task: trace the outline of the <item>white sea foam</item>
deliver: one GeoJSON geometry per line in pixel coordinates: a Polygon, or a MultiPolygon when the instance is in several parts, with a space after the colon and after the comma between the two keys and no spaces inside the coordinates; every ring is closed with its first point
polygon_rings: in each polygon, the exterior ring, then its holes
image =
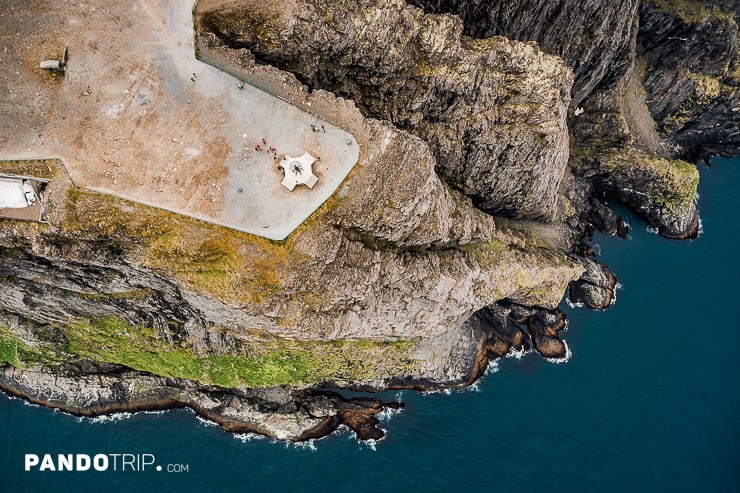
{"type": "Polygon", "coordinates": [[[359,444],[364,447],[375,452],[377,451],[377,445],[381,442],[385,440],[388,435],[387,430],[381,429],[384,433],[383,437],[377,440],[373,439],[365,440],[364,441],[358,440],[359,444]]]}
{"type": "Polygon", "coordinates": [[[518,349],[513,347],[511,347],[505,356],[507,358],[513,358],[519,360],[524,356],[534,351],[531,347],[528,349],[524,347],[518,349]]]}
{"type": "Polygon", "coordinates": [[[337,436],[344,435],[349,429],[346,425],[342,424],[340,424],[335,430],[331,432],[328,436],[337,436]]]}
{"type": "Polygon", "coordinates": [[[448,395],[452,395],[452,391],[449,389],[434,389],[430,390],[426,390],[420,391],[421,395],[425,396],[441,394],[448,395]]]}
{"type": "Polygon", "coordinates": [[[495,373],[499,371],[499,365],[497,360],[493,360],[488,362],[488,364],[485,371],[484,370],[484,375],[487,375],[495,373]]]}
{"type": "Polygon", "coordinates": [[[347,436],[349,440],[355,441],[360,448],[367,448],[373,451],[377,451],[377,444],[385,440],[388,435],[388,431],[386,429],[379,427],[379,428],[384,434],[381,438],[377,440],[373,439],[364,440],[360,440],[355,432],[349,428],[344,425],[340,425],[337,429],[333,434],[343,434],[348,431],[347,436]]]}
{"type": "MultiPolygon", "coordinates": [[[[465,390],[473,392],[480,392],[479,384],[480,380],[477,380],[468,386],[465,390]]],[[[484,373],[485,374],[489,373],[488,372],[488,367],[484,373]]]]}
{"type": "Polygon", "coordinates": [[[697,239],[703,235],[704,231],[703,227],[703,223],[701,217],[699,217],[699,224],[698,228],[697,239]]]}
{"type": "Polygon", "coordinates": [[[595,255],[597,256],[601,256],[602,251],[601,249],[601,245],[597,243],[593,243],[592,247],[595,255]]]}
{"type": "Polygon", "coordinates": [[[617,298],[617,291],[623,288],[623,286],[621,283],[617,282],[615,286],[615,287],[612,300],[611,299],[610,305],[612,305],[616,304],[617,298]]]}
{"type": "Polygon", "coordinates": [[[77,417],[78,422],[85,422],[85,421],[96,424],[102,424],[121,421],[131,418],[135,414],[126,412],[125,412],[108,415],[103,415],[95,417],[77,417]]]}
{"type": "Polygon", "coordinates": [[[234,434],[233,437],[243,443],[247,443],[256,440],[264,440],[269,438],[255,433],[248,432],[250,433],[234,434]]]}
{"type": "Polygon", "coordinates": [[[391,418],[398,414],[400,414],[403,410],[403,408],[385,408],[379,412],[375,415],[378,420],[382,422],[387,422],[391,420],[391,418]]]}
{"type": "Polygon", "coordinates": [[[569,296],[566,295],[565,300],[569,307],[572,308],[580,308],[584,307],[584,303],[582,302],[573,303],[570,299],[569,296]]]}
{"type": "Polygon", "coordinates": [[[438,389],[426,390],[420,392],[423,396],[442,394],[448,396],[450,396],[457,392],[463,391],[465,389],[457,389],[446,388],[442,389],[438,389]]]}
{"type": "Polygon", "coordinates": [[[141,411],[142,414],[159,415],[165,414],[166,413],[170,411],[168,410],[148,410],[144,411],[141,411]]]}
{"type": "Polygon", "coordinates": [[[196,418],[200,424],[206,427],[218,427],[218,424],[212,421],[202,417],[196,414],[196,418]]]}
{"type": "Polygon", "coordinates": [[[566,318],[565,320],[563,329],[561,329],[560,334],[565,333],[569,330],[569,326],[570,320],[566,318]]]}
{"type": "Polygon", "coordinates": [[[647,225],[646,227],[646,231],[649,233],[654,234],[658,234],[659,231],[657,227],[652,227],[654,226],[647,225]]]}
{"type": "Polygon", "coordinates": [[[557,364],[567,363],[571,357],[572,353],[566,341],[563,340],[566,349],[566,353],[564,357],[562,358],[545,358],[548,362],[552,363],[557,364]]]}
{"type": "Polygon", "coordinates": [[[311,439],[306,441],[298,442],[286,442],[286,448],[291,446],[294,448],[301,449],[305,449],[313,451],[317,451],[318,449],[316,445],[316,439],[311,439]]]}

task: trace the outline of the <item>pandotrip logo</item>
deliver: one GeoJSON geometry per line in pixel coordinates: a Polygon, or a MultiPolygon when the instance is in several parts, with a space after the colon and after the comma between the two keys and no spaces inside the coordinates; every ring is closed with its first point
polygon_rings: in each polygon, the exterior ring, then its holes
{"type": "Polygon", "coordinates": [[[152,472],[185,473],[189,472],[189,464],[177,463],[164,464],[158,463],[154,454],[147,453],[139,454],[125,453],[99,454],[42,454],[26,453],[24,459],[24,471],[29,472],[152,472]]]}

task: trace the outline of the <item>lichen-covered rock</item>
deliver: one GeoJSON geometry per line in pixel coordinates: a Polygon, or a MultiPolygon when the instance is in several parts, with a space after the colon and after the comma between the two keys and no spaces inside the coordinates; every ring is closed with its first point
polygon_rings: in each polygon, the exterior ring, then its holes
{"type": "MultiPolygon", "coordinates": [[[[51,184],[48,227],[2,223],[0,233],[3,257],[14,260],[0,264],[0,283],[5,294],[0,303],[0,335],[12,338],[25,348],[17,362],[23,365],[33,358],[64,365],[74,356],[73,347],[92,360],[128,365],[138,370],[222,385],[326,384],[346,387],[380,389],[390,386],[454,386],[469,381],[475,367],[483,332],[461,330],[463,322],[479,309],[503,298],[549,307],[557,306],[568,283],[580,276],[583,267],[565,255],[513,231],[497,231],[493,218],[474,209],[459,193],[444,186],[433,171],[428,147],[420,138],[354,114],[351,127],[363,149],[362,160],[334,199],[286,242],[278,244],[136,204],[79,189],[60,179],[51,184]],[[145,353],[127,354],[126,342],[185,358],[186,366],[152,360],[145,353]],[[250,368],[266,364],[277,369],[271,374],[255,374],[250,368]],[[281,351],[297,362],[292,366],[277,359],[281,351]],[[225,364],[237,370],[221,373],[217,369],[225,364]]],[[[330,100],[330,93],[316,95],[330,100]]]]}
{"type": "Polygon", "coordinates": [[[696,168],[673,158],[677,154],[670,137],[691,147],[699,130],[710,136],[702,145],[735,152],[736,26],[725,16],[737,0],[711,1],[709,18],[663,16],[664,2],[647,2],[640,15],[657,32],[640,34],[646,62],[638,60],[633,19],[638,0],[594,1],[416,2],[431,11],[458,10],[464,21],[450,15],[428,15],[400,0],[295,0],[279,8],[252,0],[201,0],[196,7],[197,55],[349,130],[361,145],[360,161],[336,193],[286,241],[276,243],[74,187],[59,174],[49,187],[49,225],[0,222],[0,344],[0,389],[81,415],[184,406],[232,431],[251,431],[282,439],[299,440],[322,436],[344,423],[366,438],[379,438],[374,416],[383,406],[378,400],[345,400],[309,387],[327,385],[359,390],[461,386],[482,375],[490,359],[531,344],[546,357],[564,358],[568,347],[557,337],[566,322],[557,308],[567,285],[571,300],[600,310],[613,302],[616,279],[604,265],[569,254],[589,211],[593,222],[610,231],[615,218],[590,198],[605,194],[630,204],[670,238],[697,234],[696,168]],[[482,37],[499,32],[523,40],[538,40],[546,51],[562,55],[577,74],[572,94],[579,107],[566,121],[573,77],[565,64],[534,45],[500,38],[474,39],[461,33],[482,37]],[[712,27],[729,36],[706,50],[696,30],[712,27]],[[642,83],[654,97],[664,89],[682,103],[656,98],[650,107],[661,125],[656,128],[646,106],[642,83]],[[697,35],[679,48],[672,36],[697,35]],[[567,216],[569,225],[517,219],[559,220],[567,216]],[[516,219],[494,218],[475,207],[516,219]],[[683,62],[690,71],[675,70],[683,62]]]}
{"type": "Polygon", "coordinates": [[[702,150],[737,155],[740,151],[740,137],[738,133],[740,122],[740,32],[737,27],[740,22],[740,4],[737,0],[717,1],[706,1],[689,0],[678,3],[664,0],[645,1],[639,10],[640,28],[637,40],[647,64],[645,83],[648,97],[648,107],[664,133],[682,147],[685,153],[692,154],[702,150]]]}
{"type": "MultiPolygon", "coordinates": [[[[672,154],[670,143],[661,140],[654,128],[654,124],[645,107],[634,95],[637,76],[634,67],[625,72],[616,83],[597,89],[583,104],[584,112],[571,120],[575,144],[569,163],[576,178],[587,182],[586,197],[596,191],[615,197],[638,212],[666,238],[693,238],[698,232],[699,219],[695,201],[699,175],[695,166],[679,159],[664,157],[672,154]]],[[[588,198],[581,198],[580,208],[591,209],[588,198]]]]}
{"type": "Polygon", "coordinates": [[[545,51],[558,55],[573,69],[575,77],[572,93],[573,104],[578,105],[606,77],[612,76],[629,46],[636,30],[634,20],[639,0],[619,0],[607,2],[599,0],[425,0],[412,0],[409,2],[435,13],[447,12],[457,14],[463,19],[466,34],[480,39],[497,35],[523,41],[537,41],[545,51]]]}
{"type": "Polygon", "coordinates": [[[230,46],[248,48],[257,60],[291,72],[311,88],[325,89],[353,100],[366,115],[384,119],[425,139],[436,157],[436,168],[446,180],[472,198],[478,207],[496,214],[553,220],[558,210],[558,189],[566,168],[568,149],[566,120],[572,74],[556,57],[546,55],[535,46],[502,38],[478,40],[463,37],[461,20],[453,16],[427,15],[400,0],[379,0],[356,2],[313,0],[294,3],[294,15],[273,15],[271,5],[249,0],[228,4],[201,1],[195,9],[199,34],[207,39],[213,35],[230,46]]]}
{"type": "Polygon", "coordinates": [[[696,191],[699,179],[699,173],[695,166],[680,160],[668,160],[633,150],[604,155],[601,159],[609,173],[597,179],[602,188],[611,192],[643,215],[651,225],[657,227],[661,235],[670,238],[696,238],[699,230],[699,217],[696,205],[696,191]]]}
{"type": "Polygon", "coordinates": [[[572,303],[582,303],[592,309],[605,309],[613,302],[615,294],[616,283],[616,279],[612,272],[606,266],[602,264],[584,257],[581,261],[585,268],[585,271],[581,278],[570,283],[569,290],[569,298],[572,303]]]}
{"type": "Polygon", "coordinates": [[[338,206],[331,212],[331,223],[354,234],[357,239],[378,245],[392,245],[400,248],[441,246],[491,241],[496,229],[493,219],[472,206],[469,200],[458,192],[447,189],[434,170],[435,160],[428,147],[419,139],[378,120],[367,120],[364,128],[353,128],[363,144],[363,161],[374,164],[370,167],[356,170],[352,179],[340,189],[338,206]]]}

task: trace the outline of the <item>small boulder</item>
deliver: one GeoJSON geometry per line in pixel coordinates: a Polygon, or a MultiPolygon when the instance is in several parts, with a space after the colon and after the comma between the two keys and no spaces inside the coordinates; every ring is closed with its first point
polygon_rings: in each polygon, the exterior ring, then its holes
{"type": "Polygon", "coordinates": [[[628,224],[624,220],[620,215],[617,221],[617,235],[623,239],[627,239],[629,235],[630,229],[628,224]]]}
{"type": "Polygon", "coordinates": [[[567,354],[567,349],[564,342],[557,338],[545,335],[535,332],[533,335],[534,348],[543,356],[547,358],[564,358],[567,354]]]}

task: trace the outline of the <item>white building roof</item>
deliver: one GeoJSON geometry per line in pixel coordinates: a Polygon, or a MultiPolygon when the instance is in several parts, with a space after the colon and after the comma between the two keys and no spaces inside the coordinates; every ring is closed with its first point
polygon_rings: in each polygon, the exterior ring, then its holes
{"type": "Polygon", "coordinates": [[[284,172],[284,178],[281,183],[285,187],[292,192],[296,185],[303,184],[312,189],[319,179],[313,174],[312,165],[315,161],[315,158],[305,151],[300,157],[293,157],[285,155],[278,166],[282,168],[284,172]]]}
{"type": "Polygon", "coordinates": [[[34,205],[36,201],[36,195],[28,180],[17,178],[0,177],[0,208],[25,208],[34,205]]]}

